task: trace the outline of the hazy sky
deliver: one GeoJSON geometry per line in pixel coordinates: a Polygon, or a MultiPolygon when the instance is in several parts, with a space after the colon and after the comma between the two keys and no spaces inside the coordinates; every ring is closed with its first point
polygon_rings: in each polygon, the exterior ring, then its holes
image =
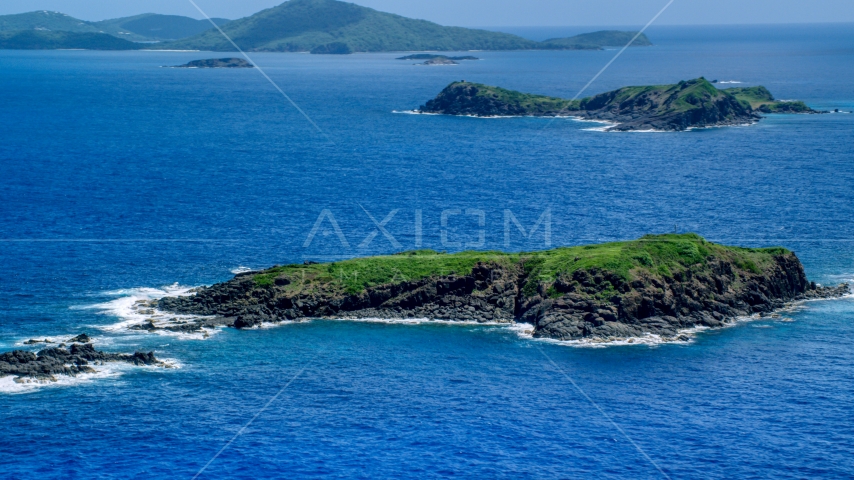
{"type": "MultiPolygon", "coordinates": [[[[668,0],[356,0],[354,3],[410,17],[430,20],[446,25],[473,26],[561,26],[584,25],[632,25],[645,24],[666,4],[668,0]]],[[[854,22],[854,0],[677,0],[656,24],[802,23],[825,22],[854,22]]],[[[1,0],[0,14],[19,13],[37,10],[55,10],[86,20],[99,20],[148,12],[184,15],[200,18],[200,16],[187,0],[1,0]]],[[[209,15],[233,19],[250,15],[260,10],[280,4],[283,0],[195,0],[209,15]]]]}

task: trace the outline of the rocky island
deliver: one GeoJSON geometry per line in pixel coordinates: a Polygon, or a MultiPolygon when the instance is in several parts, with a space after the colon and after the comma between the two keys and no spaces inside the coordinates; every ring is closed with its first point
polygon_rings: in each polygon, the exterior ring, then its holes
{"type": "Polygon", "coordinates": [[[713,244],[694,234],[649,235],[633,241],[560,248],[534,253],[471,252],[447,254],[426,250],[336,262],[278,266],[266,270],[239,274],[229,281],[198,290],[193,296],[161,298],[154,306],[164,312],[204,316],[196,326],[223,324],[244,329],[262,324],[313,318],[421,318],[457,321],[506,323],[525,322],[534,326],[534,336],[561,340],[626,338],[652,334],[674,339],[681,330],[699,326],[720,327],[742,316],[771,313],[793,301],[841,296],[849,293],[849,286],[822,287],[808,281],[796,254],[783,248],[750,249],[713,244]]]}
{"type": "MultiPolygon", "coordinates": [[[[84,373],[96,373],[91,366],[108,362],[121,362],[136,365],[164,365],[151,352],[147,353],[137,352],[133,354],[126,354],[106,353],[95,349],[91,343],[73,343],[67,350],[64,343],[57,347],[44,349],[36,353],[20,350],[0,354],[0,377],[14,375],[17,381],[24,381],[30,379],[45,381],[56,381],[55,375],[75,376],[84,373]]],[[[84,334],[68,340],[69,343],[79,341],[90,341],[89,337],[84,334]]],[[[30,340],[25,344],[50,343],[49,341],[38,341],[30,340]]]]}
{"type": "Polygon", "coordinates": [[[414,54],[398,58],[398,60],[424,60],[424,62],[415,65],[458,65],[458,61],[469,60],[479,60],[479,58],[472,56],[450,56],[431,54],[414,54]]]}
{"type": "Polygon", "coordinates": [[[682,131],[692,128],[753,124],[762,118],[758,113],[823,113],[811,109],[802,102],[776,101],[769,91],[763,87],[719,89],[703,77],[670,85],[627,87],[579,100],[571,100],[523,93],[466,81],[455,82],[449,85],[436,97],[420,107],[419,112],[426,113],[485,117],[508,116],[535,116],[550,117],[567,115],[583,119],[615,123],[607,130],[618,131],[658,130],[663,131],[682,131]]]}
{"type": "Polygon", "coordinates": [[[222,58],[220,59],[208,59],[192,61],[186,64],[172,67],[173,68],[254,68],[254,65],[241,58],[222,58]]]}

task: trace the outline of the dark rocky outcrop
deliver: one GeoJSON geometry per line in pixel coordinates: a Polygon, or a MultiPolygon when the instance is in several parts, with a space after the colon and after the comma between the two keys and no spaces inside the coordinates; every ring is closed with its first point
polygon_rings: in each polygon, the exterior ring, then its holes
{"type": "MultiPolygon", "coordinates": [[[[562,340],[625,337],[653,334],[669,337],[677,335],[679,330],[700,326],[719,327],[741,316],[770,313],[793,301],[842,296],[850,291],[847,284],[836,287],[819,287],[807,280],[802,265],[794,254],[780,249],[779,253],[768,253],[761,268],[738,257],[709,255],[704,259],[671,274],[659,274],[649,269],[634,269],[630,276],[600,267],[580,268],[571,272],[559,273],[552,281],[538,281],[543,276],[535,273],[537,257],[523,257],[514,262],[477,262],[468,274],[441,275],[368,287],[358,293],[343,292],[331,285],[317,285],[295,288],[293,276],[282,274],[269,283],[259,285],[259,271],[240,274],[232,280],[202,289],[193,296],[158,300],[158,309],[184,314],[217,316],[228,319],[235,328],[250,328],[264,323],[315,317],[346,318],[420,318],[499,323],[525,322],[534,325],[534,336],[562,340]]],[[[640,257],[643,264],[650,260],[640,257]]]]}
{"type": "Polygon", "coordinates": [[[89,365],[107,362],[123,362],[135,365],[158,365],[163,364],[151,353],[138,352],[131,354],[106,353],[95,349],[92,344],[82,344],[76,343],[71,345],[69,349],[61,348],[48,348],[35,353],[19,350],[0,354],[0,377],[13,375],[19,378],[28,378],[55,381],[55,375],[62,375],[75,376],[82,373],[92,373],[96,371],[89,365]]]}
{"type": "Polygon", "coordinates": [[[186,64],[173,67],[174,68],[254,68],[254,65],[241,58],[222,58],[220,59],[209,59],[192,61],[186,64]]]}

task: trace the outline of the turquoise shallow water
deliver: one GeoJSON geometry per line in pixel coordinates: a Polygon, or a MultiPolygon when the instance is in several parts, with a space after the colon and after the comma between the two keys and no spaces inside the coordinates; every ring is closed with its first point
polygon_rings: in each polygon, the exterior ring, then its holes
{"type": "MultiPolygon", "coordinates": [[[[1,52],[0,81],[0,265],[0,348],[9,351],[28,338],[89,332],[101,348],[117,351],[153,349],[180,369],[126,369],[64,385],[0,392],[0,478],[191,478],[284,386],[293,381],[204,472],[209,477],[548,477],[661,478],[650,459],[672,478],[841,478],[854,473],[851,405],[854,303],[849,299],[812,303],[781,317],[698,334],[692,344],[580,348],[535,341],[501,326],[417,325],[316,321],[253,331],[222,331],[207,339],[133,334],[119,327],[133,300],[227,279],[239,268],[391,252],[420,246],[452,251],[473,243],[484,249],[534,250],[547,247],[542,228],[525,239],[512,223],[505,239],[506,210],[528,229],[547,211],[551,212],[551,246],[633,238],[648,232],[694,231],[716,241],[749,246],[783,245],[797,251],[812,279],[826,283],[854,280],[852,131],[854,115],[773,116],[752,127],[660,134],[606,134],[584,130],[594,125],[566,120],[456,118],[399,114],[423,103],[452,80],[469,80],[570,98],[611,58],[611,52],[479,52],[483,60],[454,67],[417,67],[386,53],[335,58],[293,54],[256,54],[255,59],[334,141],[321,136],[254,71],[159,69],[209,55],[197,53],[1,52]],[[307,240],[324,209],[336,217],[347,247],[327,221],[307,240]],[[647,454],[647,458],[567,379],[567,375],[647,454]],[[375,229],[367,210],[379,223],[395,210],[383,233],[364,241],[375,229]]],[[[649,32],[657,47],[630,50],[591,87],[591,94],[630,84],[669,83],[698,76],[767,86],[779,98],[801,98],[815,108],[854,110],[854,37],[849,26],[660,28],[649,32]]]]}

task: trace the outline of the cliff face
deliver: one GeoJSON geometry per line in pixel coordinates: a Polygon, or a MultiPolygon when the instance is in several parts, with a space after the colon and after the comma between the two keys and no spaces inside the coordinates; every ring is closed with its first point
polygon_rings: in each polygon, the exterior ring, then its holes
{"type": "MultiPolygon", "coordinates": [[[[808,282],[801,264],[794,254],[782,249],[760,250],[731,249],[706,242],[697,236],[665,236],[599,246],[590,251],[580,247],[528,254],[474,258],[471,266],[460,265],[464,272],[447,274],[425,274],[421,278],[394,281],[358,288],[347,287],[331,277],[320,277],[318,272],[336,273],[335,264],[277,267],[271,270],[237,275],[233,280],[203,289],[193,296],[161,299],[156,306],[161,310],[183,314],[220,316],[231,319],[233,327],[246,328],[269,322],[315,317],[352,318],[418,318],[507,323],[519,321],[533,324],[535,336],[562,340],[637,336],[650,333],[672,338],[681,329],[698,326],[719,327],[739,316],[770,312],[793,300],[843,295],[849,287],[822,288],[808,282]]],[[[357,260],[367,271],[394,257],[357,260]]],[[[406,256],[394,260],[398,272],[406,271],[406,256]]]]}
{"type": "Polygon", "coordinates": [[[627,87],[576,101],[522,93],[485,85],[467,82],[454,82],[420,108],[420,112],[427,113],[488,117],[501,116],[556,116],[563,115],[617,123],[608,129],[618,131],[647,130],[665,130],[680,131],[692,128],[747,124],[757,122],[761,117],[755,112],[772,113],[816,113],[801,102],[775,102],[765,88],[720,90],[702,77],[672,85],[637,87],[627,87]],[[756,92],[768,94],[759,98],[756,92]]]}

